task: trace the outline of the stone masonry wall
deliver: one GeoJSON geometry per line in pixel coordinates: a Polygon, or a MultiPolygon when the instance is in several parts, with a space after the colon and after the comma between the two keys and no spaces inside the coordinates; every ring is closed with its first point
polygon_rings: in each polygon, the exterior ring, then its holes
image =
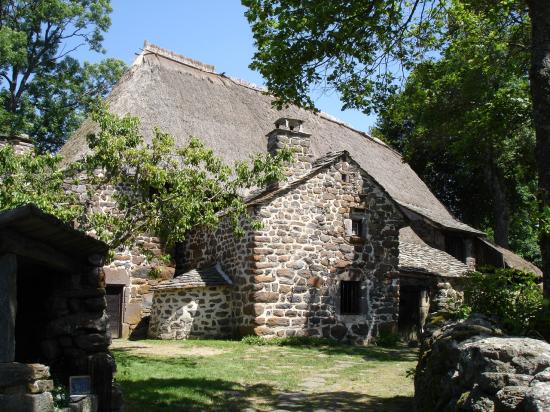
{"type": "Polygon", "coordinates": [[[227,286],[219,286],[215,287],[204,287],[185,289],[155,290],[153,300],[153,308],[149,325],[149,337],[164,339],[185,339],[193,337],[230,337],[232,333],[231,292],[227,286]]]}
{"type": "MultiPolygon", "coordinates": [[[[153,293],[149,290],[161,280],[171,278],[174,272],[174,268],[162,265],[147,259],[144,253],[144,249],[154,257],[160,255],[163,247],[159,238],[153,236],[143,235],[138,237],[133,247],[121,247],[116,250],[113,260],[103,268],[105,275],[105,281],[107,285],[124,286],[122,324],[122,336],[127,337],[143,326],[141,334],[145,336],[147,325],[142,325],[144,319],[148,319],[152,305],[153,293]]],[[[82,203],[87,205],[90,210],[97,211],[107,214],[116,212],[115,203],[113,199],[113,195],[117,189],[111,186],[107,186],[94,195],[93,200],[88,198],[86,182],[82,179],[67,178],[67,190],[71,191],[77,195],[82,203]]]]}
{"type": "Polygon", "coordinates": [[[224,220],[216,231],[198,230],[190,234],[183,250],[185,270],[210,266],[219,263],[225,273],[231,278],[233,285],[230,290],[232,304],[231,308],[234,328],[233,333],[239,335],[250,333],[250,328],[245,326],[253,323],[253,315],[245,313],[244,308],[248,295],[253,292],[256,286],[252,283],[250,274],[251,266],[251,257],[252,251],[250,241],[251,234],[248,222],[242,222],[246,232],[245,236],[239,238],[234,235],[231,226],[228,221],[224,220]]]}
{"type": "Polygon", "coordinates": [[[224,270],[235,282],[233,295],[235,323],[240,335],[252,333],[268,337],[306,335],[366,341],[383,328],[394,330],[398,312],[398,230],[403,223],[402,216],[385,192],[353,163],[344,161],[322,171],[301,185],[255,208],[255,217],[263,223],[262,230],[252,231],[243,239],[235,240],[227,224],[214,234],[197,233],[189,238],[186,253],[189,268],[220,262],[224,270]],[[342,315],[339,310],[339,289],[341,280],[356,280],[361,282],[361,315],[342,315]],[[350,214],[356,209],[361,211],[366,227],[366,239],[354,238],[349,232],[351,228],[350,214]]]}
{"type": "Polygon", "coordinates": [[[398,230],[403,225],[402,216],[385,192],[353,162],[344,160],[320,173],[303,184],[258,209],[264,228],[254,234],[253,272],[256,292],[250,295],[247,310],[255,314],[255,333],[266,336],[312,335],[360,341],[367,341],[382,328],[394,330],[398,312],[398,230]],[[340,314],[340,281],[353,280],[361,282],[361,315],[340,314]],[[354,238],[350,233],[351,213],[362,213],[366,232],[364,238],[354,238]]]}

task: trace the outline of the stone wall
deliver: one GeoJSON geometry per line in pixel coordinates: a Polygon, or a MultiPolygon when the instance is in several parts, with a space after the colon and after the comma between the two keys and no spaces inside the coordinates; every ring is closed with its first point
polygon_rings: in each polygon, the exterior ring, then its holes
{"type": "Polygon", "coordinates": [[[345,160],[323,170],[301,185],[258,208],[257,213],[263,224],[263,230],[254,233],[253,242],[252,270],[255,292],[249,295],[249,303],[246,310],[256,316],[254,333],[266,336],[281,336],[306,335],[331,337],[339,339],[346,337],[353,340],[368,340],[382,327],[393,329],[397,320],[398,306],[398,231],[402,223],[402,216],[384,191],[352,161],[345,160]],[[357,315],[340,314],[339,295],[340,281],[353,280],[361,282],[361,313],[357,315]],[[365,234],[363,238],[351,236],[350,230],[352,213],[358,213],[362,216],[365,234]]]}
{"type": "Polygon", "coordinates": [[[155,290],[153,300],[153,308],[149,325],[149,337],[164,339],[181,339],[194,338],[231,337],[232,331],[231,290],[226,286],[215,286],[181,289],[155,290]]]}
{"type": "Polygon", "coordinates": [[[253,282],[253,277],[250,273],[252,264],[251,258],[252,252],[251,238],[252,234],[249,223],[245,221],[241,222],[245,230],[245,235],[237,238],[233,233],[231,225],[227,220],[223,220],[216,231],[202,230],[197,230],[190,234],[181,252],[184,257],[181,262],[183,271],[191,269],[208,267],[219,263],[224,272],[233,281],[233,286],[230,290],[232,319],[233,319],[234,334],[239,335],[247,334],[253,321],[253,316],[244,310],[248,295],[254,291],[256,287],[253,282]]]}
{"type": "Polygon", "coordinates": [[[15,362],[9,363],[0,363],[0,410],[8,412],[50,412],[54,410],[53,398],[50,392],[54,387],[48,366],[37,364],[26,364],[15,362]]]}
{"type": "Polygon", "coordinates": [[[427,412],[452,412],[456,411],[497,412],[522,411],[527,412],[541,412],[550,410],[550,344],[544,341],[521,337],[506,337],[497,326],[485,317],[474,314],[467,321],[451,323],[430,332],[423,343],[415,376],[415,401],[417,410],[427,412]]]}
{"type": "Polygon", "coordinates": [[[305,335],[367,341],[382,328],[393,330],[397,322],[398,306],[398,230],[403,223],[402,216],[385,192],[351,161],[342,161],[319,172],[309,180],[261,205],[255,206],[254,215],[264,225],[261,230],[251,231],[241,240],[235,239],[227,225],[214,234],[198,233],[189,238],[186,251],[187,263],[190,268],[204,266],[218,262],[235,283],[233,295],[235,322],[241,335],[252,333],[268,337],[305,335]],[[342,280],[361,281],[361,313],[356,315],[341,315],[339,308],[339,287],[342,280]],[[351,236],[351,213],[362,213],[366,234],[363,238],[351,236]]]}
{"type": "MultiPolygon", "coordinates": [[[[116,250],[112,261],[104,267],[105,281],[107,285],[123,286],[122,338],[135,334],[145,337],[147,329],[147,321],[149,317],[152,304],[153,295],[149,288],[156,285],[161,280],[171,278],[175,269],[154,261],[154,257],[160,255],[163,250],[163,246],[159,238],[154,236],[144,235],[137,237],[135,244],[130,247],[121,247],[116,250]],[[153,260],[146,258],[144,251],[153,258],[153,260]]],[[[85,180],[80,176],[79,178],[67,177],[66,189],[76,194],[82,203],[86,205],[90,211],[100,212],[105,214],[116,213],[116,204],[113,198],[115,190],[124,190],[123,188],[105,187],[89,199],[85,180]]]]}
{"type": "Polygon", "coordinates": [[[32,152],[34,149],[34,145],[28,136],[24,135],[20,136],[12,137],[0,135],[0,147],[8,145],[12,146],[16,154],[23,154],[32,152]]]}

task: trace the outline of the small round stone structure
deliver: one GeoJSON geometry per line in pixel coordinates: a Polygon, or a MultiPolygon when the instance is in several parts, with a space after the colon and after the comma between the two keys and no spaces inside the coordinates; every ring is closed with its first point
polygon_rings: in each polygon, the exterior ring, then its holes
{"type": "Polygon", "coordinates": [[[219,337],[230,336],[232,332],[231,287],[233,281],[223,272],[222,267],[218,264],[204,269],[194,269],[169,280],[161,282],[153,288],[153,302],[148,335],[153,338],[166,339],[186,339],[194,337],[219,337]]]}

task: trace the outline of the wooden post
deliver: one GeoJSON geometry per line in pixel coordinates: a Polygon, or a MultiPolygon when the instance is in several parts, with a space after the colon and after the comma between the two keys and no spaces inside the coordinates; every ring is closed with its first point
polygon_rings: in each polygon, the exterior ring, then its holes
{"type": "Polygon", "coordinates": [[[5,362],[15,362],[15,327],[17,307],[17,288],[16,284],[17,272],[17,259],[15,254],[5,254],[0,256],[0,349],[0,363],[5,362]]]}

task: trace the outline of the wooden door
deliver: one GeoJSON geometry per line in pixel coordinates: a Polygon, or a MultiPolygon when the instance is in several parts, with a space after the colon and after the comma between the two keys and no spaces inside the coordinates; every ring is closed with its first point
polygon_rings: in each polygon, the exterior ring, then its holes
{"type": "Polygon", "coordinates": [[[123,286],[107,286],[106,291],[107,312],[109,319],[110,330],[112,338],[121,338],[122,318],[123,288],[123,286]]]}

